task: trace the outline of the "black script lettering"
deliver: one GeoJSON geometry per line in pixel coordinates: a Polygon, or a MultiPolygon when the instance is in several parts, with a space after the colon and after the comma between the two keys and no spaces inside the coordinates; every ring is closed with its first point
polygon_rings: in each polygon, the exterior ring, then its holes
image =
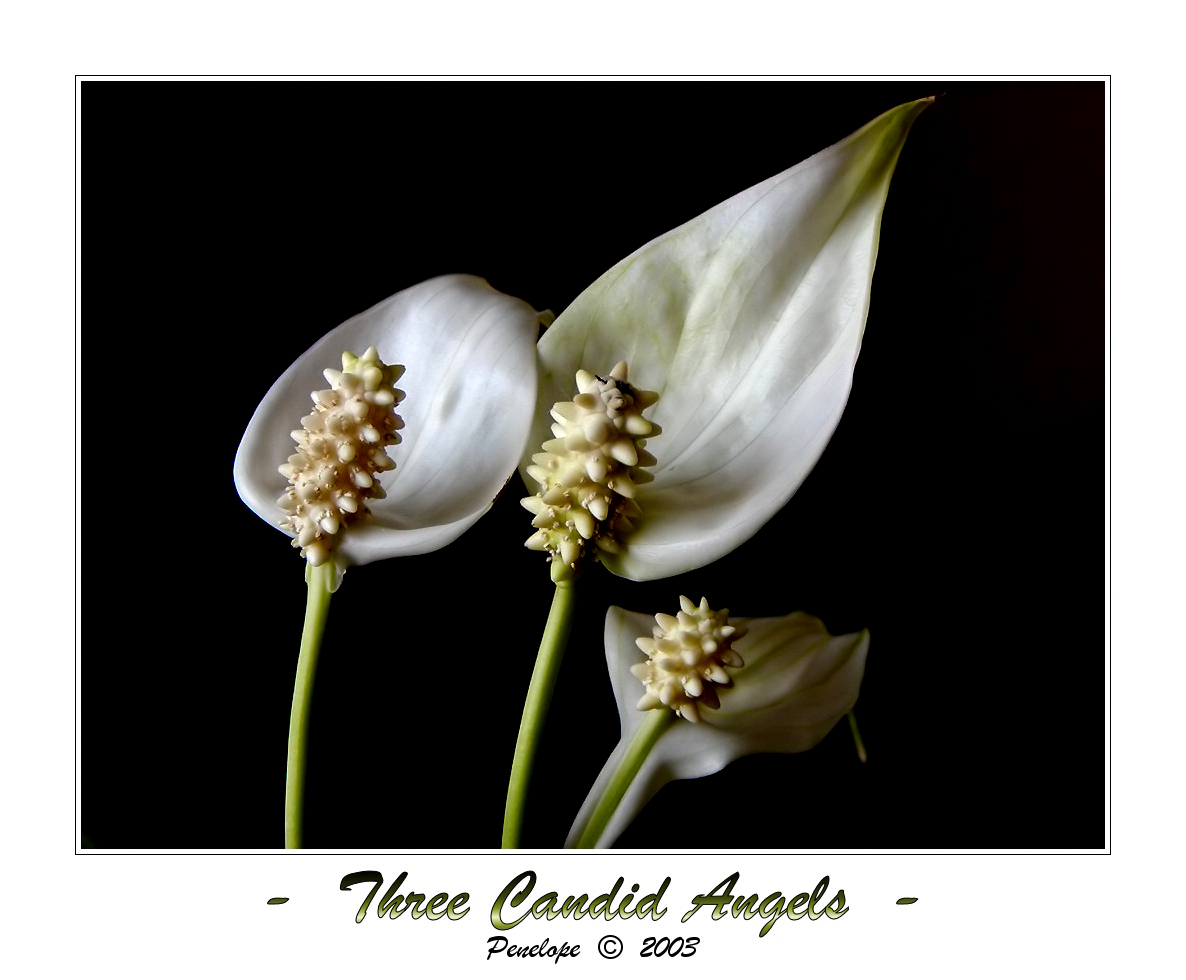
{"type": "Polygon", "coordinates": [[[536,884],[537,878],[536,874],[530,870],[520,874],[507,885],[496,900],[491,912],[491,921],[495,928],[502,930],[509,930],[522,921],[530,914],[530,910],[525,912],[517,919],[509,923],[503,918],[502,911],[504,903],[519,884],[525,880],[529,881],[516,896],[510,899],[511,908],[516,908],[524,902],[536,884]]]}
{"type": "Polygon", "coordinates": [[[659,903],[671,879],[667,877],[656,892],[646,895],[635,903],[640,886],[634,883],[629,892],[618,901],[618,894],[625,880],[619,877],[610,891],[602,894],[590,901],[586,893],[578,897],[569,896],[561,902],[557,892],[551,890],[535,900],[528,910],[512,920],[504,909],[516,909],[527,901],[538,879],[534,872],[528,870],[512,880],[497,898],[491,911],[491,922],[497,929],[508,930],[523,922],[529,916],[550,921],[560,917],[582,918],[587,915],[593,918],[601,917],[608,921],[616,917],[624,918],[649,916],[657,922],[667,910],[659,907],[659,903]]]}
{"type": "MultiPolygon", "coordinates": [[[[412,918],[417,919],[426,916],[432,921],[447,915],[451,920],[458,920],[468,913],[469,909],[463,907],[470,897],[468,893],[462,892],[450,900],[448,893],[439,893],[429,901],[424,894],[409,892],[406,897],[397,893],[407,876],[407,872],[402,872],[380,900],[378,908],[378,918],[388,915],[394,919],[411,909],[412,918]]],[[[340,882],[340,890],[349,891],[352,886],[364,882],[373,882],[373,887],[360,905],[356,918],[356,923],[362,922],[374,898],[383,882],[383,877],[378,871],[363,871],[345,875],[340,882]]]]}
{"type": "Polygon", "coordinates": [[[681,921],[686,923],[700,907],[706,905],[713,905],[717,906],[712,915],[713,920],[718,920],[726,914],[727,907],[733,899],[732,888],[736,886],[739,876],[739,872],[735,872],[712,889],[709,893],[696,896],[692,903],[694,907],[685,914],[681,921]],[[726,889],[723,894],[717,896],[717,891],[722,888],[726,889]]]}
{"type": "Polygon", "coordinates": [[[713,921],[725,917],[732,903],[732,914],[734,918],[744,917],[747,921],[757,915],[766,920],[758,935],[763,938],[781,916],[797,921],[805,915],[814,921],[826,914],[831,919],[838,918],[847,912],[843,890],[839,890],[832,900],[821,909],[819,905],[829,886],[830,877],[824,876],[809,896],[806,892],[798,894],[788,904],[782,892],[774,892],[760,900],[758,894],[735,897],[732,890],[738,885],[739,872],[735,872],[708,892],[693,899],[692,907],[682,918],[685,923],[703,906],[715,906],[712,915],[713,921]]]}
{"type": "Polygon", "coordinates": [[[580,948],[579,944],[571,946],[566,942],[562,942],[559,946],[550,943],[550,939],[546,938],[541,942],[530,946],[520,946],[509,944],[507,938],[500,936],[494,936],[487,939],[488,945],[487,961],[497,953],[505,953],[508,957],[529,958],[549,958],[558,963],[560,959],[567,957],[575,957],[579,955],[580,948]]]}

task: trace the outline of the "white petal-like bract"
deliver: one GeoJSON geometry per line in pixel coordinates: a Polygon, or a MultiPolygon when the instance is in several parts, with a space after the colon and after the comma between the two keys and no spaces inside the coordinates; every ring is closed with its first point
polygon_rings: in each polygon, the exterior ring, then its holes
{"type": "MultiPolygon", "coordinates": [[[[731,617],[729,623],[746,626],[747,633],[737,646],[745,665],[732,671],[733,686],[720,692],[720,708],[701,708],[698,724],[679,719],[661,735],[642,764],[596,845],[608,848],[656,792],[670,780],[696,778],[719,771],[736,759],[751,753],[791,753],[805,751],[819,743],[856,703],[869,644],[869,631],[837,636],[829,634],[821,621],[805,613],[796,612],[784,617],[749,619],[731,617]]],[[[605,629],[606,657],[622,726],[621,739],[593,786],[569,834],[566,846],[574,847],[595,808],[648,713],[635,707],[644,688],[629,668],[645,661],[634,640],[651,635],[655,617],[611,606],[607,615],[605,629]]]]}
{"type": "Polygon", "coordinates": [[[277,527],[284,515],[276,502],[288,485],[277,469],[295,449],[291,433],[310,411],[310,393],[326,387],[323,370],[340,366],[344,350],[359,354],[374,345],[385,363],[405,366],[399,385],[407,394],[397,409],[404,422],[400,443],[390,449],[396,467],[380,476],[386,498],[368,502],[372,516],[343,535],[336,553],[345,564],[361,564],[389,557],[427,553],[453,541],[489,509],[523,452],[535,405],[538,315],[527,303],[494,290],[484,279],[468,275],[446,275],[407,288],[341,324],[314,344],[278,379],[260,403],[246,429],[234,461],[234,482],[243,501],[266,522],[277,527]]]}
{"type": "Polygon", "coordinates": [[[892,173],[913,120],[933,99],[894,108],[834,146],[745,191],[639,249],[596,280],[556,320],[540,340],[539,405],[521,472],[548,434],[547,406],[572,398],[572,378],[577,369],[604,373],[621,360],[629,364],[631,383],[660,393],[651,416],[663,432],[647,446],[657,459],[653,480],[637,492],[642,517],[621,553],[602,557],[612,572],[634,580],[659,579],[709,564],[748,539],[785,504],[818,460],[844,411],[866,320],[882,212],[892,173]]]}

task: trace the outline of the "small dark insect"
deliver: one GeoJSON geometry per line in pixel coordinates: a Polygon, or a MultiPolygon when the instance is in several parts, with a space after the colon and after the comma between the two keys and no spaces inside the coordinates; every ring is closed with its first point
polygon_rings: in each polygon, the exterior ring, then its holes
{"type": "Polygon", "coordinates": [[[626,380],[619,380],[611,376],[610,378],[603,378],[599,375],[595,375],[596,379],[603,384],[608,384],[612,381],[619,391],[624,396],[633,397],[634,391],[633,387],[626,380]]]}

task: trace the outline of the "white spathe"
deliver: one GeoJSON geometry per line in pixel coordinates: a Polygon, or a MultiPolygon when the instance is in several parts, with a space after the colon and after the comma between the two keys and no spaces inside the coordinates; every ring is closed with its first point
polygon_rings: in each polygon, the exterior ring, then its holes
{"type": "Polygon", "coordinates": [[[636,498],[643,514],[620,554],[603,554],[602,561],[612,572],[634,580],[660,579],[706,565],[745,542],[785,504],[819,459],[844,410],[866,321],[882,211],[894,167],[913,120],[933,99],[925,99],[890,110],[838,144],[743,192],[639,249],[600,277],[561,314],[540,340],[539,406],[520,470],[525,474],[531,456],[550,435],[547,406],[572,399],[572,379],[578,368],[603,374],[620,361],[628,362],[631,384],[660,393],[650,417],[663,431],[646,446],[657,459],[653,481],[640,487],[636,498]]]}
{"type": "MultiPolygon", "coordinates": [[[[833,637],[820,620],[800,611],[781,617],[751,619],[730,617],[729,624],[746,627],[747,633],[735,646],[745,665],[731,671],[733,687],[719,689],[721,705],[716,709],[702,707],[698,724],[679,718],[661,735],[638,770],[596,845],[608,848],[661,787],[671,780],[697,778],[719,771],[736,759],[751,753],[792,753],[806,751],[819,743],[856,703],[871,635],[866,631],[833,637]]],[[[635,707],[644,688],[630,668],[646,660],[634,640],[651,635],[655,617],[611,606],[605,622],[605,646],[607,663],[621,721],[621,738],[584,802],[565,845],[574,847],[648,713],[635,707]]]]}
{"type": "Polygon", "coordinates": [[[359,354],[374,345],[384,362],[406,367],[398,383],[406,395],[397,410],[404,422],[400,443],[389,449],[396,466],[379,478],[387,497],[368,502],[371,518],[346,530],[334,553],[340,565],[362,564],[385,558],[426,553],[451,543],[489,509],[523,452],[535,406],[538,315],[526,302],[498,292],[480,277],[458,274],[439,277],[405,289],[341,324],[308,349],[270,388],[249,422],[234,460],[234,482],[243,501],[270,525],[278,527],[284,515],[276,501],[289,484],[277,469],[296,450],[291,433],[311,410],[311,392],[327,387],[322,371],[340,366],[344,350],[359,354]]]}

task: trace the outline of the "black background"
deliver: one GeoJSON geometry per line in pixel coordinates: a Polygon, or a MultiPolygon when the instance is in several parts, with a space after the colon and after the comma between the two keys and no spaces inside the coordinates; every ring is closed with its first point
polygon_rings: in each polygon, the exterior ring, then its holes
{"type": "MultiPolygon", "coordinates": [[[[83,643],[80,651],[82,832],[98,848],[279,848],[287,721],[305,599],[300,556],[237,499],[230,468],[243,427],[273,379],[321,334],[395,291],[440,273],[471,272],[538,307],[560,311],[607,267],[649,239],[834,142],[896,103],[943,93],[915,123],[889,192],[865,340],[847,410],[823,458],[791,502],[749,543],[713,565],[679,578],[637,585],[595,569],[586,576],[527,811],[524,846],[557,849],[619,731],[600,644],[606,604],[673,612],[681,592],[747,616],[809,610],[837,633],[870,627],[873,639],[857,713],[870,757],[860,765],[844,723],[806,755],[746,757],[716,776],[666,786],[618,843],[644,849],[1102,848],[1106,807],[1101,487],[1104,392],[1104,84],[1100,82],[942,82],[84,82],[81,93],[83,643]]],[[[530,530],[517,477],[486,518],[442,552],[352,569],[334,599],[315,691],[306,844],[315,849],[497,848],[506,783],[522,702],[552,592],[542,557],[521,547],[530,530]]]]}

